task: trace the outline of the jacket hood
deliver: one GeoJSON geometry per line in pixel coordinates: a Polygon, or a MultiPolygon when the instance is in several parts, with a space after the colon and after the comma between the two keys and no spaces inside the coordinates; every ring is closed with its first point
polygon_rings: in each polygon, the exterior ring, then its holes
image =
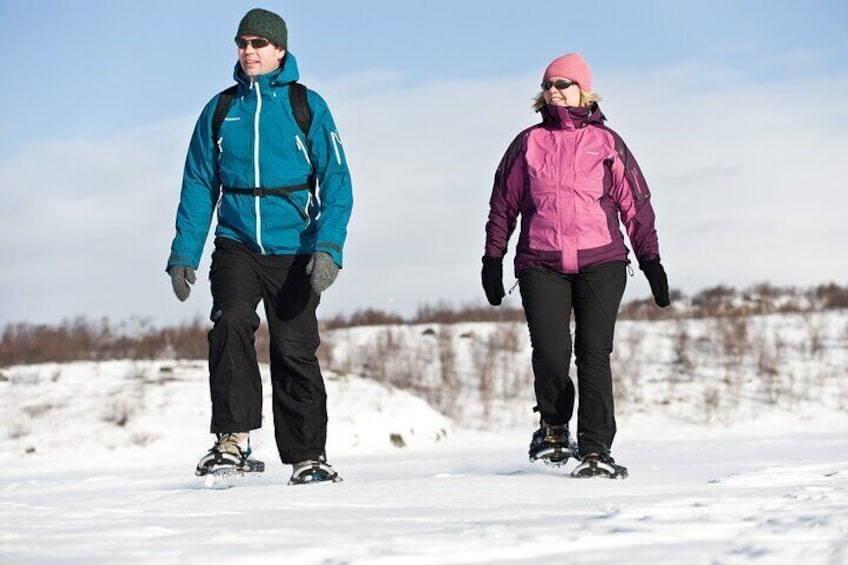
{"type": "MultiPolygon", "coordinates": [[[[295,56],[287,50],[280,67],[268,73],[253,78],[254,81],[258,81],[261,86],[280,86],[294,82],[299,79],[299,72],[295,56]]],[[[238,61],[237,60],[234,70],[233,77],[236,82],[249,88],[251,84],[251,78],[244,73],[238,61]]]]}
{"type": "Polygon", "coordinates": [[[542,115],[544,126],[551,129],[578,129],[591,124],[602,124],[606,118],[595,101],[591,105],[582,107],[561,106],[557,106],[546,104],[540,111],[542,115]]]}

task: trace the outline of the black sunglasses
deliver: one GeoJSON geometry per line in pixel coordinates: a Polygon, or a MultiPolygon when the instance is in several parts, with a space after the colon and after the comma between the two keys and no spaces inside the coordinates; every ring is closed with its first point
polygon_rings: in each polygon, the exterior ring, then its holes
{"type": "Polygon", "coordinates": [[[541,86],[542,90],[547,91],[553,86],[558,90],[564,90],[577,83],[566,79],[560,79],[554,81],[548,80],[542,81],[541,86]]]}
{"type": "Polygon", "coordinates": [[[253,49],[258,49],[266,47],[270,42],[268,39],[262,38],[246,39],[242,37],[236,37],[235,42],[240,49],[245,49],[249,44],[253,49]]]}

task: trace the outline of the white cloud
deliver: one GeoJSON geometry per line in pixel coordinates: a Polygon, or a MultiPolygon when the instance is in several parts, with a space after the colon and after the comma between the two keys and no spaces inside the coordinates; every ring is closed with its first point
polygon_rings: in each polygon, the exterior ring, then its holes
{"type": "MultiPolygon", "coordinates": [[[[652,94],[637,89],[636,96],[624,97],[635,78],[619,77],[612,88],[616,116],[623,117],[622,134],[630,141],[654,190],[660,235],[672,282],[689,290],[720,283],[742,286],[763,281],[784,284],[809,285],[833,280],[844,283],[848,273],[848,264],[839,250],[848,235],[848,227],[841,218],[848,202],[844,187],[848,164],[844,158],[848,145],[844,124],[848,114],[848,104],[840,93],[848,86],[848,77],[838,76],[809,81],[802,87],[788,79],[757,87],[733,82],[705,91],[676,91],[675,85],[687,81],[671,82],[661,72],[644,78],[659,87],[652,94]]],[[[690,85],[700,77],[710,82],[709,69],[692,69],[690,85]]]]}
{"type": "MultiPolygon", "coordinates": [[[[841,217],[848,203],[845,193],[848,104],[844,96],[847,77],[822,75],[799,86],[788,77],[766,85],[750,84],[733,69],[717,71],[694,63],[649,74],[594,71],[609,123],[630,145],[653,188],[662,252],[672,285],[689,292],[720,283],[741,286],[763,281],[804,285],[834,280],[845,283],[848,271],[841,248],[848,239],[848,228],[841,217]]],[[[489,193],[495,166],[512,137],[537,119],[528,108],[538,78],[531,75],[479,81],[453,81],[411,85],[396,73],[379,72],[323,83],[305,80],[328,100],[341,131],[353,173],[355,204],[343,275],[324,297],[323,314],[374,306],[411,313],[420,302],[483,300],[478,277],[489,193]]],[[[194,116],[102,140],[57,140],[30,147],[0,163],[6,217],[0,229],[6,265],[0,271],[0,320],[52,321],[80,314],[121,319],[136,315],[164,323],[208,314],[208,247],[197,288],[187,305],[174,300],[163,268],[171,241],[183,159],[194,116]]],[[[648,287],[637,270],[627,297],[646,296],[648,287]]]]}

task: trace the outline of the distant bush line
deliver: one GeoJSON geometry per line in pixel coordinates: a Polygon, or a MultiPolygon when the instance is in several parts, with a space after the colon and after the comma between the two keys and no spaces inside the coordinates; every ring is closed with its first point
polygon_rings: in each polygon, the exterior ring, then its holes
{"type": "MultiPolygon", "coordinates": [[[[206,336],[210,326],[208,322],[196,320],[173,327],[155,328],[149,321],[136,319],[116,325],[108,319],[94,320],[80,317],[54,325],[46,325],[23,322],[10,323],[5,326],[0,341],[0,366],[52,362],[64,362],[84,360],[143,359],[204,359],[207,355],[206,336]]],[[[709,288],[689,297],[678,291],[672,291],[673,308],[658,309],[651,299],[635,300],[623,304],[620,310],[620,320],[656,320],[698,318],[737,317],[779,313],[796,313],[848,308],[848,287],[830,284],[804,290],[762,284],[743,290],[722,286],[709,288]]],[[[524,321],[523,310],[515,307],[494,307],[475,305],[456,306],[446,303],[421,305],[413,316],[405,317],[384,310],[369,308],[321,319],[321,327],[327,330],[360,326],[415,324],[451,324],[463,322],[493,322],[524,321]]],[[[263,324],[256,337],[257,354],[261,362],[268,362],[268,330],[263,324]]]]}

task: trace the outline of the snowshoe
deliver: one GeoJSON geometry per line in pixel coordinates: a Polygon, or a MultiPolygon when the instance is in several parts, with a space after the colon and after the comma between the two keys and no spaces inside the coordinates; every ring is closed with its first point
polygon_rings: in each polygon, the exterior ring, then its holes
{"type": "Polygon", "coordinates": [[[571,476],[575,478],[593,478],[624,479],[628,477],[628,472],[627,468],[616,463],[612,457],[608,454],[589,453],[584,457],[579,465],[572,471],[571,476]]]}
{"type": "Polygon", "coordinates": [[[291,485],[314,484],[324,482],[341,482],[342,480],[338,474],[326,461],[324,457],[320,457],[316,460],[306,460],[293,465],[293,473],[287,484],[291,485]]]}
{"type": "Polygon", "coordinates": [[[202,477],[212,475],[217,477],[226,478],[240,476],[245,473],[258,472],[264,472],[265,466],[263,461],[248,458],[252,452],[249,443],[249,435],[245,433],[225,433],[218,434],[216,443],[198,462],[195,474],[202,477]]]}
{"type": "Polygon", "coordinates": [[[529,446],[529,462],[541,461],[550,466],[559,467],[565,464],[570,457],[578,457],[577,445],[571,437],[569,431],[568,424],[558,425],[551,425],[542,421],[539,429],[534,432],[529,446]]]}

